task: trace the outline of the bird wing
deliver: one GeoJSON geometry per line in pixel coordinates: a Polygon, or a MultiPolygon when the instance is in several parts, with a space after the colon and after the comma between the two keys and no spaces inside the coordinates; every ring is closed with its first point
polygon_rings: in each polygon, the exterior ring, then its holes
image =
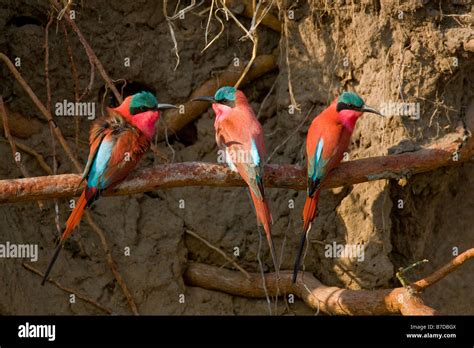
{"type": "Polygon", "coordinates": [[[97,152],[107,132],[109,125],[107,120],[100,120],[94,123],[91,128],[90,132],[89,143],[89,149],[90,147],[89,153],[88,160],[84,171],[82,177],[80,184],[86,179],[88,178],[92,164],[97,154],[97,152]]]}
{"type": "Polygon", "coordinates": [[[257,197],[261,200],[265,199],[264,198],[264,183],[263,185],[264,172],[263,165],[265,150],[264,152],[263,137],[261,134],[259,136],[251,138],[251,164],[246,166],[245,169],[247,171],[247,175],[249,179],[249,186],[257,197]]]}
{"type": "Polygon", "coordinates": [[[340,124],[333,123],[330,125],[323,122],[314,122],[311,126],[307,138],[307,165],[308,187],[308,196],[312,197],[316,191],[320,188],[322,182],[330,171],[342,160],[342,154],[346,147],[345,141],[341,141],[343,134],[343,128],[340,124]]]}
{"type": "Polygon", "coordinates": [[[118,133],[113,135],[115,138],[115,144],[111,153],[108,164],[102,175],[108,189],[110,189],[122,181],[132,169],[134,169],[142,157],[149,148],[150,144],[146,137],[142,134],[140,130],[127,122],[127,126],[118,133]]]}
{"type": "Polygon", "coordinates": [[[264,186],[263,182],[264,172],[263,168],[265,155],[265,150],[263,138],[263,129],[250,108],[235,110],[223,120],[221,122],[218,129],[219,142],[232,154],[231,159],[232,165],[234,166],[255,195],[260,200],[264,200],[264,186]]]}
{"type": "Polygon", "coordinates": [[[118,114],[111,112],[109,117],[94,124],[90,133],[90,146],[91,148],[88,161],[83,176],[87,181],[88,188],[96,188],[95,192],[95,197],[89,197],[94,201],[103,190],[110,189],[124,179],[127,175],[135,166],[149,147],[149,142],[139,129],[134,126],[127,120],[118,114]]]}
{"type": "Polygon", "coordinates": [[[322,153],[324,146],[324,137],[319,137],[316,141],[317,145],[313,155],[308,157],[308,166],[307,170],[308,178],[308,196],[312,196],[317,189],[319,189],[321,181],[325,175],[325,167],[328,161],[322,158],[322,153]]]}

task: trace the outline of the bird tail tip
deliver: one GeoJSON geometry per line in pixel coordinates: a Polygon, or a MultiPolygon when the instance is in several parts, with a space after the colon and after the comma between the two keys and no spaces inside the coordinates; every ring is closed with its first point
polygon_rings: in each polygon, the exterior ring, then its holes
{"type": "Polygon", "coordinates": [[[294,267],[292,281],[294,283],[296,283],[298,273],[301,265],[302,257],[306,241],[307,234],[311,226],[310,222],[309,228],[304,230],[305,231],[301,239],[300,244],[295,262],[294,267]]]}
{"type": "Polygon", "coordinates": [[[41,284],[43,287],[47,280],[52,269],[52,268],[55,263],[66,240],[80,221],[85,209],[87,203],[86,192],[84,191],[77,202],[76,206],[70,215],[66,223],[66,227],[60,239],[52,258],[44,275],[41,284]]]}
{"type": "Polygon", "coordinates": [[[48,278],[53,266],[59,255],[64,243],[60,241],[57,246],[54,254],[43,277],[42,282],[41,280],[41,285],[44,286],[44,285],[48,279],[48,278]]]}
{"type": "Polygon", "coordinates": [[[303,219],[304,223],[303,228],[304,233],[303,233],[295,262],[292,281],[294,283],[296,283],[298,273],[301,265],[303,253],[306,241],[307,235],[310,229],[311,229],[311,225],[317,213],[317,205],[320,191],[319,190],[314,193],[313,197],[312,195],[307,197],[303,211],[303,219]]]}

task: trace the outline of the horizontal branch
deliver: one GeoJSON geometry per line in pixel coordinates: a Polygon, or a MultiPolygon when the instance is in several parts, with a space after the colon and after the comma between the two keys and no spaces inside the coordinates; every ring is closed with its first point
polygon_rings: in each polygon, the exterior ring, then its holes
{"type": "Polygon", "coordinates": [[[444,266],[429,276],[415,282],[410,285],[413,288],[418,291],[421,291],[443,279],[444,277],[455,270],[467,261],[474,258],[474,248],[471,248],[461,254],[457,256],[444,266]]]}
{"type": "MultiPolygon", "coordinates": [[[[453,155],[458,149],[461,143],[461,134],[453,133],[444,137],[430,147],[411,152],[394,155],[368,158],[341,163],[326,181],[324,187],[328,188],[355,184],[378,179],[393,179],[433,170],[441,167],[455,165],[469,160],[474,153],[471,140],[465,144],[457,161],[453,160],[453,155]]],[[[223,165],[199,162],[188,162],[161,165],[136,171],[125,181],[119,185],[111,195],[125,195],[167,188],[190,186],[234,187],[245,185],[239,175],[229,170],[223,165]]],[[[8,203],[76,196],[81,192],[82,188],[78,187],[81,176],[74,174],[59,175],[20,179],[9,179],[0,181],[0,203],[8,203]]],[[[265,167],[265,185],[269,187],[302,190],[306,188],[305,172],[302,167],[294,165],[282,165],[270,164],[265,167]]]]}
{"type": "Polygon", "coordinates": [[[219,291],[233,295],[251,298],[266,298],[266,293],[272,297],[293,294],[303,300],[310,308],[330,314],[339,315],[386,315],[391,314],[414,315],[435,315],[439,312],[424,304],[420,296],[421,291],[441,280],[469,260],[474,259],[474,248],[465,251],[430,275],[405,287],[400,287],[391,289],[369,290],[354,290],[325,286],[309,272],[298,275],[297,281],[293,285],[291,271],[281,271],[279,282],[275,273],[270,273],[265,275],[266,292],[263,285],[260,273],[248,273],[244,275],[239,272],[199,263],[190,263],[184,274],[184,280],[187,285],[196,286],[211,290],[219,291]]]}
{"type": "MultiPolygon", "coordinates": [[[[325,286],[307,271],[304,275],[304,279],[300,274],[295,285],[292,281],[292,271],[281,271],[278,284],[275,272],[265,275],[266,288],[270,297],[283,294],[287,295],[292,294],[302,299],[310,308],[334,315],[387,315],[392,314],[415,315],[431,315],[438,314],[435,310],[423,304],[421,299],[416,293],[412,293],[408,288],[401,288],[377,290],[352,290],[325,286]]],[[[251,298],[266,298],[265,290],[262,285],[262,279],[260,273],[251,273],[249,279],[239,272],[199,263],[191,263],[183,275],[186,285],[196,286],[211,290],[219,291],[233,295],[251,298]]]]}

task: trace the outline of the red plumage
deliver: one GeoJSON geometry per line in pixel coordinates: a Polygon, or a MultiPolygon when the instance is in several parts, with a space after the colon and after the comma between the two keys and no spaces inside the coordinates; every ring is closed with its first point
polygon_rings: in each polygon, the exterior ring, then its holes
{"type": "Polygon", "coordinates": [[[213,108],[216,114],[216,118],[214,124],[216,132],[216,141],[220,149],[225,150],[229,154],[235,158],[240,155],[245,160],[235,161],[231,161],[235,168],[249,187],[250,193],[254,206],[256,212],[257,220],[263,226],[270,249],[275,269],[278,273],[279,268],[276,256],[275,249],[271,234],[272,215],[267,201],[265,196],[263,179],[264,177],[264,163],[266,154],[264,142],[263,130],[261,125],[257,119],[243,92],[238,90],[235,93],[235,105],[232,107],[217,103],[213,104],[213,108]]]}
{"type": "Polygon", "coordinates": [[[307,235],[317,214],[317,207],[322,183],[329,177],[332,169],[340,163],[349,145],[353,129],[357,120],[363,113],[352,110],[343,110],[339,112],[336,110],[337,98],[333,103],[314,119],[308,131],[306,142],[306,146],[308,177],[308,195],[306,199],[303,211],[303,233],[294,268],[293,281],[294,283],[299,269],[307,235]],[[321,151],[318,155],[318,149],[321,151]]]}
{"type": "Polygon", "coordinates": [[[310,227],[310,225],[314,219],[316,215],[317,211],[317,204],[319,199],[320,191],[321,190],[317,190],[312,197],[308,196],[306,199],[303,211],[303,223],[304,221],[303,231],[309,231],[310,227]]]}
{"type": "Polygon", "coordinates": [[[147,111],[133,116],[127,111],[132,97],[128,97],[120,107],[108,110],[108,114],[106,118],[95,121],[91,128],[89,140],[90,144],[90,152],[83,176],[83,180],[87,180],[87,186],[82,193],[67,221],[66,226],[52,259],[43,278],[42,284],[44,284],[65,242],[80,221],[86,207],[98,199],[101,194],[109,191],[126,178],[130,171],[134,169],[144,154],[150,148],[150,142],[154,134],[154,125],[159,116],[159,111],[147,111]],[[105,165],[103,172],[97,173],[103,168],[95,162],[98,158],[101,146],[106,148],[101,155],[107,154],[107,158],[103,160],[105,165]]]}
{"type": "Polygon", "coordinates": [[[306,234],[310,224],[315,218],[319,196],[320,185],[331,171],[335,167],[341,162],[343,156],[349,145],[353,128],[348,128],[341,119],[339,114],[336,109],[336,99],[332,104],[314,119],[308,131],[306,142],[307,163],[307,167],[310,168],[310,161],[315,158],[316,153],[319,141],[323,139],[324,144],[321,156],[326,163],[322,167],[321,176],[317,182],[316,187],[311,187],[310,182],[308,185],[308,190],[312,189],[315,193],[313,197],[308,196],[305,205],[303,212],[304,230],[306,234]]]}

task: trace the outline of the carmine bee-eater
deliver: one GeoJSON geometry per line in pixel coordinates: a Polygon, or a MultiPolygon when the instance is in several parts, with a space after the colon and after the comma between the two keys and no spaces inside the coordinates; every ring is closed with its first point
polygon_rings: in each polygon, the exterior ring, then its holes
{"type": "Polygon", "coordinates": [[[149,147],[155,133],[155,124],[160,116],[160,110],[177,107],[169,104],[159,104],[154,95],[149,92],[140,92],[126,98],[119,107],[108,110],[108,116],[98,120],[91,127],[89,140],[90,146],[90,152],[82,179],[87,181],[87,185],[76,204],[66,223],[66,227],[62,235],[42,281],[42,285],[44,285],[55,262],[68,237],[80,221],[86,207],[90,206],[101,194],[109,191],[126,178],[129,172],[133,170],[149,147]]]}
{"type": "Polygon", "coordinates": [[[293,279],[295,283],[300,266],[302,254],[304,249],[306,239],[312,223],[317,213],[317,205],[320,193],[321,184],[331,175],[331,170],[341,162],[344,153],[348,148],[353,130],[358,119],[364,112],[374,113],[382,116],[380,112],[366,105],[361,97],[352,92],[344,92],[340,97],[334,100],[332,104],[313,120],[308,132],[306,142],[307,166],[307,197],[303,212],[303,220],[304,222],[303,233],[294,268],[293,279]]]}
{"type": "Polygon", "coordinates": [[[275,269],[278,274],[279,268],[271,233],[272,214],[265,196],[264,183],[264,171],[265,151],[263,129],[243,92],[233,87],[221,87],[212,97],[200,97],[193,99],[212,103],[212,107],[216,115],[214,125],[216,133],[216,141],[219,148],[225,152],[226,161],[230,169],[239,173],[248,186],[255,209],[258,222],[262,225],[265,231],[275,269]]]}

